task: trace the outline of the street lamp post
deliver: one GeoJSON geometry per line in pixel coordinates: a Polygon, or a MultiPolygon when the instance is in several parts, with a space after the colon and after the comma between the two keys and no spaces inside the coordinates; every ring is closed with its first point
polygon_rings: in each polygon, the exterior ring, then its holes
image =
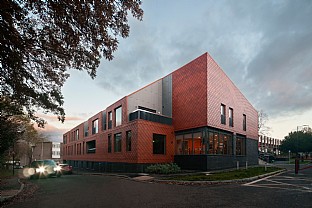
{"type": "Polygon", "coordinates": [[[289,149],[289,165],[290,163],[290,153],[291,151],[289,149]]]}

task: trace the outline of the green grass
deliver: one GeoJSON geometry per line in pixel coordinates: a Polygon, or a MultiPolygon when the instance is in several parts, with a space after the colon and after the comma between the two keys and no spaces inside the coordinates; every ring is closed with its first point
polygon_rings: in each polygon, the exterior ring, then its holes
{"type": "MultiPolygon", "coordinates": [[[[12,170],[4,169],[0,169],[0,178],[6,178],[14,176],[13,175],[13,171],[12,170]]],[[[15,170],[14,173],[14,175],[18,175],[18,170],[15,170]]]]}
{"type": "Polygon", "coordinates": [[[252,167],[247,169],[245,169],[223,172],[213,173],[209,175],[204,174],[190,175],[183,175],[166,178],[168,180],[189,181],[214,181],[231,180],[248,178],[268,173],[276,171],[282,169],[275,167],[267,167],[267,168],[266,172],[264,167],[252,167]]]}

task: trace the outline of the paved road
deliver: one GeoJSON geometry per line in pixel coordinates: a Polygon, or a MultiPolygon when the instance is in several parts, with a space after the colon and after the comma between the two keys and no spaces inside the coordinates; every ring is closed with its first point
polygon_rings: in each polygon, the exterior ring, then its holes
{"type": "Polygon", "coordinates": [[[171,185],[167,184],[157,184],[133,181],[127,179],[110,176],[74,175],[64,176],[60,178],[52,178],[33,181],[40,187],[33,199],[29,199],[22,203],[13,204],[7,207],[32,207],[36,208],[61,207],[160,207],[284,207],[312,207],[312,168],[301,171],[299,176],[294,175],[292,171],[251,183],[245,184],[216,185],[202,186],[171,185]]]}

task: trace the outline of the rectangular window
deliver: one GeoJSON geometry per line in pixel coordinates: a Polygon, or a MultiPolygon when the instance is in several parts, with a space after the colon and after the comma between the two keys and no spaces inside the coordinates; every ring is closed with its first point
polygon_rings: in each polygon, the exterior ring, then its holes
{"type": "Polygon", "coordinates": [[[246,138],[237,136],[236,139],[236,155],[246,155],[246,138]]]}
{"type": "Polygon", "coordinates": [[[87,152],[88,154],[93,153],[97,152],[96,151],[96,141],[95,140],[91,140],[93,141],[86,142],[87,152]]]}
{"type": "Polygon", "coordinates": [[[221,124],[226,124],[226,119],[225,110],[226,106],[222,104],[221,105],[221,124]]]}
{"type": "Polygon", "coordinates": [[[121,152],[122,143],[121,138],[122,140],[121,133],[118,133],[114,135],[114,152],[121,152]]]}
{"type": "Polygon", "coordinates": [[[232,127],[234,126],[233,121],[233,109],[231,108],[229,108],[229,126],[232,127]]]}
{"type": "Polygon", "coordinates": [[[112,127],[112,114],[111,110],[108,114],[108,129],[111,129],[112,127]]]}
{"type": "Polygon", "coordinates": [[[79,140],[79,132],[78,128],[75,132],[76,141],[77,140],[79,140]]]}
{"type": "Polygon", "coordinates": [[[106,111],[103,111],[102,114],[102,130],[106,130],[106,111]]]}
{"type": "Polygon", "coordinates": [[[92,124],[92,134],[94,134],[98,133],[98,119],[97,119],[93,121],[92,124]]]}
{"type": "Polygon", "coordinates": [[[88,137],[88,122],[87,120],[84,124],[84,137],[88,137]]]}
{"type": "Polygon", "coordinates": [[[243,114],[243,130],[246,131],[246,116],[247,115],[243,114]]]}
{"type": "Polygon", "coordinates": [[[111,145],[111,135],[108,135],[108,153],[111,153],[111,148],[112,150],[111,145]]]}
{"type": "Polygon", "coordinates": [[[153,154],[165,154],[166,135],[154,134],[153,135],[153,154]]]}
{"type": "Polygon", "coordinates": [[[126,151],[131,151],[131,141],[132,143],[131,138],[132,140],[132,135],[131,131],[127,131],[126,134],[126,151]]]}
{"type": "Polygon", "coordinates": [[[120,124],[121,126],[122,120],[122,106],[121,106],[115,109],[115,127],[119,126],[120,124]]]}

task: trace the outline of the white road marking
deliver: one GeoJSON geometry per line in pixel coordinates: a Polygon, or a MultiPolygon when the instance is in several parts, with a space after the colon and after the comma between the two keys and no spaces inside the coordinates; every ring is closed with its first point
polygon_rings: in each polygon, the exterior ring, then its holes
{"type": "Polygon", "coordinates": [[[312,184],[310,184],[311,180],[303,178],[299,178],[286,176],[279,176],[281,173],[278,174],[270,176],[260,179],[244,184],[242,185],[245,186],[258,187],[263,188],[267,188],[276,189],[297,191],[306,192],[312,192],[312,187],[306,187],[306,185],[311,185],[312,185],[312,184]],[[303,181],[308,183],[305,184],[294,184],[282,182],[280,181],[288,181],[291,180],[298,180],[303,181]],[[269,183],[261,184],[257,184],[260,182],[267,182],[269,183]],[[269,179],[275,176],[277,178],[271,179],[269,179]],[[288,187],[290,188],[285,188],[288,187]]]}

